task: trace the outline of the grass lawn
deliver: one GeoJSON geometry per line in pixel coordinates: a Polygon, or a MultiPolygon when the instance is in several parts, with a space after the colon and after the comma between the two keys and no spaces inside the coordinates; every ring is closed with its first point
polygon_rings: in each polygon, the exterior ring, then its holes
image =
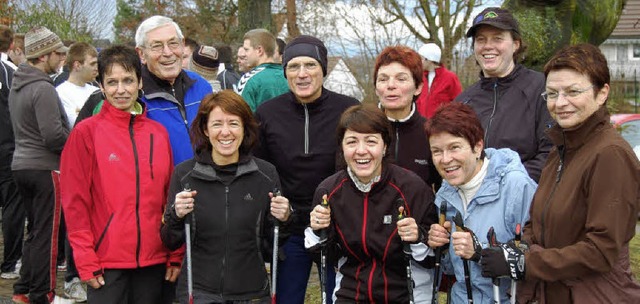
{"type": "Polygon", "coordinates": [[[640,281],[640,237],[637,233],[634,238],[631,240],[630,245],[630,257],[631,267],[632,271],[635,276],[636,280],[640,281]]]}
{"type": "MultiPolygon", "coordinates": [[[[631,240],[630,245],[630,253],[631,267],[632,271],[636,278],[636,280],[640,281],[640,237],[637,233],[636,236],[631,240]]],[[[306,295],[305,303],[312,304],[320,304],[321,302],[318,280],[317,279],[317,274],[314,270],[314,273],[312,273],[306,295]]],[[[445,297],[443,293],[440,293],[439,303],[445,303],[445,297]]]]}

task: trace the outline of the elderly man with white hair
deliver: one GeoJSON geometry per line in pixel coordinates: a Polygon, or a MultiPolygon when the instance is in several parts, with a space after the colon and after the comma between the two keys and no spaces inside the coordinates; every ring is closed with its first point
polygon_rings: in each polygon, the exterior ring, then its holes
{"type": "Polygon", "coordinates": [[[193,153],[188,132],[203,97],[212,92],[210,84],[197,73],[182,69],[182,60],[184,49],[184,37],[180,28],[171,18],[160,16],[152,16],[141,23],[136,32],[135,38],[137,51],[143,64],[142,69],[143,91],[142,99],[145,104],[148,117],[161,123],[168,130],[172,149],[174,165],[193,157],[193,153]]]}

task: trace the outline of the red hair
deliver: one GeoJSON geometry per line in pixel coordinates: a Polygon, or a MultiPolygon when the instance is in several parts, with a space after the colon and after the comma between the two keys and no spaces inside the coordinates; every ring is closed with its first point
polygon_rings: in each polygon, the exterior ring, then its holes
{"type": "Polygon", "coordinates": [[[410,71],[414,80],[414,84],[416,88],[422,83],[423,68],[422,61],[422,57],[414,50],[406,46],[398,45],[400,46],[388,46],[377,56],[374,71],[374,86],[377,82],[377,74],[380,67],[388,65],[394,62],[396,62],[408,68],[410,71]]]}
{"type": "Polygon", "coordinates": [[[448,133],[454,136],[463,138],[467,140],[472,148],[478,143],[483,140],[484,132],[480,121],[475,112],[470,106],[459,102],[452,102],[439,107],[432,118],[428,120],[425,126],[425,132],[427,135],[427,139],[436,134],[444,133],[448,133]]]}

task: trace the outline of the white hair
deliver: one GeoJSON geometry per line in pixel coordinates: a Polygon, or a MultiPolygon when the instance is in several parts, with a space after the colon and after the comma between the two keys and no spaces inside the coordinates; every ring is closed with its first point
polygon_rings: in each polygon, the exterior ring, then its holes
{"type": "Polygon", "coordinates": [[[144,20],[139,26],[136,31],[135,37],[136,47],[143,47],[146,41],[146,37],[147,33],[157,28],[164,26],[168,24],[172,24],[175,28],[179,39],[183,39],[184,37],[180,28],[171,18],[159,15],[155,15],[144,20]]]}

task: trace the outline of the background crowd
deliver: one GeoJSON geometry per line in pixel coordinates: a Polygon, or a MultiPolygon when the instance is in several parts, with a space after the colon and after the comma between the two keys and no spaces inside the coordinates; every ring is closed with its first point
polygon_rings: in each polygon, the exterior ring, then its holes
{"type": "Polygon", "coordinates": [[[141,21],[135,34],[135,46],[116,45],[99,50],[84,42],[66,43],[46,27],[35,27],[22,36],[0,25],[0,186],[4,248],[0,279],[14,280],[13,303],[50,303],[55,299],[56,271],[65,270],[64,296],[82,303],[303,303],[312,266],[317,265],[324,303],[431,303],[438,300],[438,290],[445,291],[451,303],[531,303],[634,303],[640,301],[640,288],[629,268],[629,242],[634,235],[639,203],[640,163],[632,150],[609,123],[606,105],[610,90],[609,68],[599,48],[589,44],[569,45],[554,55],[541,74],[518,63],[526,48],[518,22],[508,10],[490,7],[478,14],[466,34],[471,39],[474,58],[481,69],[478,81],[464,90],[455,74],[441,64],[441,50],[431,42],[415,50],[405,46],[388,46],[377,57],[372,81],[379,104],[360,104],[356,99],[322,87],[328,68],[327,47],[318,38],[302,34],[287,43],[263,28],[246,31],[233,66],[234,51],[226,45],[206,46],[184,36],[178,24],[168,17],[154,16],[141,21]]]}

